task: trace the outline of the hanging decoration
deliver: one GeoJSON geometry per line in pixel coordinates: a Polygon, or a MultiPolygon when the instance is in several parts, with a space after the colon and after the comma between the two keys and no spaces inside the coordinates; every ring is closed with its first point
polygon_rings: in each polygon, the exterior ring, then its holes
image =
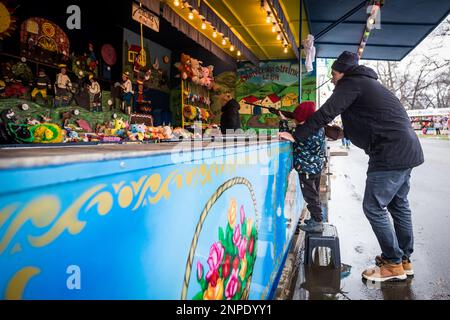
{"type": "Polygon", "coordinates": [[[50,63],[57,64],[61,62],[66,62],[69,60],[70,50],[70,42],[64,31],[54,23],[43,18],[33,17],[23,22],[21,28],[21,32],[22,54],[29,57],[44,63],[50,63]]]}
{"type": "Polygon", "coordinates": [[[312,71],[313,71],[313,64],[315,60],[316,53],[316,49],[314,45],[314,36],[310,34],[308,34],[307,38],[304,40],[302,42],[305,54],[305,64],[306,70],[308,73],[312,71]]]}
{"type": "Polygon", "coordinates": [[[117,62],[117,54],[113,46],[109,44],[104,44],[101,49],[101,53],[102,57],[106,64],[110,66],[114,66],[117,62]]]}
{"type": "Polygon", "coordinates": [[[13,10],[8,8],[5,3],[1,2],[0,3],[0,40],[4,40],[6,38],[11,36],[12,34],[16,29],[16,20],[13,16],[13,10]]]}
{"type": "Polygon", "coordinates": [[[368,39],[375,25],[375,23],[380,22],[376,20],[379,16],[380,8],[382,5],[382,1],[376,0],[374,0],[371,4],[371,9],[369,14],[368,15],[366,26],[364,30],[364,32],[357,53],[360,59],[361,59],[364,50],[368,41],[368,39]]]}

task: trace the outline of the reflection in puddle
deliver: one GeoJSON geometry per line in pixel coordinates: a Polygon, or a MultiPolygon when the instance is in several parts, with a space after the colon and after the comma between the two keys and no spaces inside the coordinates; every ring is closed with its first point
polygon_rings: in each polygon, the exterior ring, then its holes
{"type": "Polygon", "coordinates": [[[362,278],[362,281],[369,289],[374,290],[381,290],[384,300],[412,300],[416,299],[415,295],[412,289],[413,279],[412,277],[408,277],[405,281],[388,281],[380,283],[378,282],[368,281],[362,278]]]}
{"type": "Polygon", "coordinates": [[[351,270],[351,266],[343,264],[341,269],[334,269],[329,266],[318,266],[316,265],[304,267],[304,282],[299,286],[303,289],[308,291],[309,300],[339,300],[348,299],[345,292],[342,291],[341,286],[341,279],[342,279],[350,275],[351,270]]]}

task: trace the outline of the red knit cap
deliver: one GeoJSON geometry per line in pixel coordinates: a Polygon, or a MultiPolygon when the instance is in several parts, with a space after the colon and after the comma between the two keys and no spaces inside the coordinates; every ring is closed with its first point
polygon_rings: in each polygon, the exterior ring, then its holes
{"type": "Polygon", "coordinates": [[[302,122],[306,121],[315,113],[316,109],[316,107],[315,102],[310,101],[306,101],[301,103],[300,103],[294,111],[294,116],[295,120],[301,123],[302,122]]]}

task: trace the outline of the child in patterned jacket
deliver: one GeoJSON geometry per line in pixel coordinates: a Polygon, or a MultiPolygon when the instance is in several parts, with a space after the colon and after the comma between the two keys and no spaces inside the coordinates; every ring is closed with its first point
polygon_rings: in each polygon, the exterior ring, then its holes
{"type": "MultiPolygon", "coordinates": [[[[298,140],[293,143],[294,168],[299,174],[302,193],[308,209],[311,214],[311,219],[306,221],[306,225],[301,225],[300,229],[306,232],[323,232],[323,218],[320,199],[320,187],[321,173],[324,165],[325,153],[325,131],[322,127],[314,134],[302,140],[298,140]]],[[[294,117],[297,124],[302,124],[312,116],[316,110],[315,102],[308,101],[300,103],[294,112],[294,117]]],[[[280,122],[280,132],[287,132],[292,133],[293,130],[289,129],[287,118],[280,112],[281,121],[280,122]]]]}

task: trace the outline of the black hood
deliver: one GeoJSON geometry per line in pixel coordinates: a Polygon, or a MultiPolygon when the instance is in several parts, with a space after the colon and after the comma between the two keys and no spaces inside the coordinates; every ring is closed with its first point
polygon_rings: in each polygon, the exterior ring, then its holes
{"type": "Polygon", "coordinates": [[[368,67],[361,65],[354,68],[347,72],[346,72],[344,77],[359,76],[364,76],[378,80],[378,76],[374,70],[368,67]]]}

